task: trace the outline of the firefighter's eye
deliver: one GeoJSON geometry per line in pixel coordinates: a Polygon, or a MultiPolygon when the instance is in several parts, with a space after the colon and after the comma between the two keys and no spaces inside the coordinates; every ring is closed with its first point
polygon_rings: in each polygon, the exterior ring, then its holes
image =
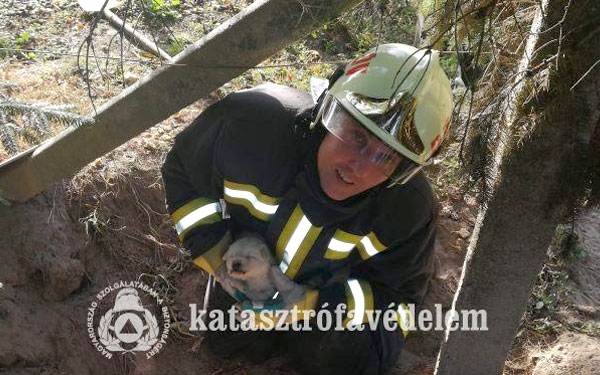
{"type": "Polygon", "coordinates": [[[361,147],[361,148],[367,145],[368,141],[368,139],[367,135],[363,132],[357,129],[353,129],[355,130],[352,130],[350,135],[351,135],[350,139],[353,145],[356,145],[357,147],[361,147]]]}

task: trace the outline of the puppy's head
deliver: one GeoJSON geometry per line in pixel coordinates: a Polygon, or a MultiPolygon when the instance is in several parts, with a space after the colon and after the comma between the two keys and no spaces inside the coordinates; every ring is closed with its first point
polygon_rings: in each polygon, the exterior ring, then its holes
{"type": "Polygon", "coordinates": [[[228,250],[223,256],[227,269],[229,275],[234,279],[244,280],[259,276],[267,275],[270,266],[274,264],[273,258],[265,242],[260,238],[256,236],[247,236],[239,239],[232,243],[228,250]]]}

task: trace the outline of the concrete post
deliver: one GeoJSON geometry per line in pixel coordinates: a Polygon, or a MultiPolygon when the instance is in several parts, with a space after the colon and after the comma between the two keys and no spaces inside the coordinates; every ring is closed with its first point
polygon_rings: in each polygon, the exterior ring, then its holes
{"type": "MultiPolygon", "coordinates": [[[[568,0],[541,0],[538,12],[538,21],[544,20],[545,28],[532,28],[533,46],[529,51],[539,50],[534,62],[553,61],[546,77],[542,73],[538,80],[547,79],[548,90],[539,90],[540,100],[532,100],[532,111],[538,115],[530,133],[519,142],[509,139],[513,147],[503,158],[500,167],[501,180],[487,206],[487,210],[479,216],[467,255],[453,306],[455,310],[486,310],[488,331],[447,331],[438,359],[435,375],[496,375],[501,373],[542,264],[547,259],[546,252],[557,225],[570,214],[570,204],[583,195],[585,187],[584,179],[590,141],[600,118],[600,70],[589,71],[589,67],[596,63],[597,56],[589,51],[600,51],[600,38],[589,37],[598,25],[586,21],[600,17],[600,3],[589,1],[576,7],[568,0]],[[564,37],[557,44],[547,41],[557,41],[559,32],[564,32],[564,37]],[[575,89],[573,84],[585,77],[575,89]]],[[[519,109],[518,91],[509,105],[519,109]]]]}

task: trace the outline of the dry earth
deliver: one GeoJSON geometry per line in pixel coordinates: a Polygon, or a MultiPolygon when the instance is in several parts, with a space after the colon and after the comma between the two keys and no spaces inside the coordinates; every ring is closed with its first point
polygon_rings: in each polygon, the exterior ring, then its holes
{"type": "MultiPolygon", "coordinates": [[[[201,271],[189,266],[175,244],[176,240],[164,209],[162,186],[157,172],[165,151],[156,147],[155,137],[145,134],[88,167],[73,179],[64,181],[24,204],[0,209],[4,260],[0,266],[1,283],[0,312],[0,366],[12,374],[154,374],[198,373],[202,374],[291,373],[284,358],[275,358],[260,366],[237,361],[221,361],[206,353],[202,344],[202,334],[189,334],[189,303],[194,302],[201,304],[206,278],[201,271]],[[119,280],[137,280],[143,273],[142,280],[166,293],[171,314],[179,324],[172,326],[168,344],[154,360],[146,360],[140,355],[117,356],[118,360],[109,360],[96,353],[89,340],[86,328],[86,312],[95,295],[107,285],[119,280]]],[[[429,303],[442,303],[448,308],[458,275],[465,242],[460,233],[462,220],[454,220],[449,215],[442,219],[440,231],[441,245],[437,250],[441,272],[428,299],[429,303]]],[[[416,368],[429,374],[440,336],[416,332],[409,341],[403,363],[396,368],[395,374],[413,373],[416,368]]],[[[468,214],[468,208],[459,201],[454,208],[453,217],[460,218],[468,214]]]]}

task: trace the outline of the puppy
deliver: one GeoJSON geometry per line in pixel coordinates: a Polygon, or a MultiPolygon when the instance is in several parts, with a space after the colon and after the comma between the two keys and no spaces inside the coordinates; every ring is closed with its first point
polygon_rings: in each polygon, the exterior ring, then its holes
{"type": "Polygon", "coordinates": [[[276,291],[275,285],[272,280],[271,275],[271,268],[275,265],[275,261],[265,241],[259,235],[248,233],[244,233],[236,241],[232,243],[223,257],[228,275],[228,287],[236,289],[243,293],[256,307],[260,307],[263,301],[272,298],[276,291]]]}

